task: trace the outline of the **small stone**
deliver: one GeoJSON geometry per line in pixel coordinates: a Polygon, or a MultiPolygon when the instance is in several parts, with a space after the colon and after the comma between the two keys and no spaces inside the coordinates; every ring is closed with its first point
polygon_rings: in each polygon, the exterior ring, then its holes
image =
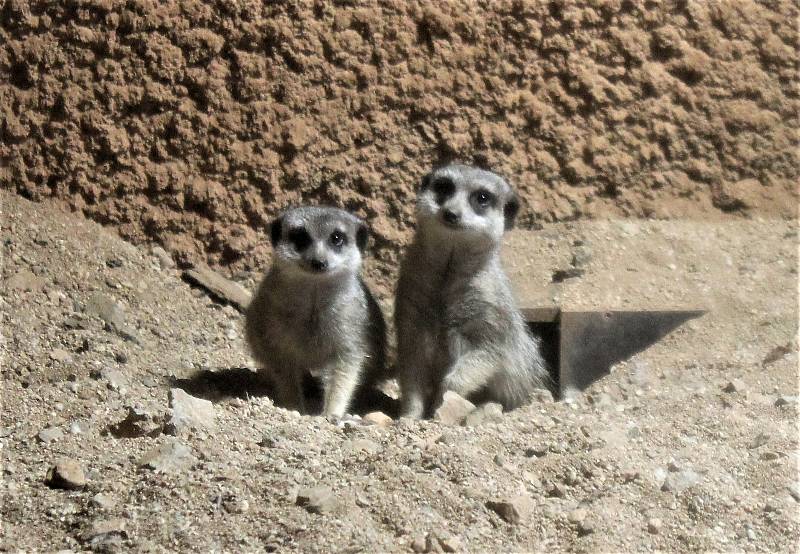
{"type": "Polygon", "coordinates": [[[551,391],[546,389],[535,389],[531,396],[531,403],[553,403],[554,399],[553,395],[551,391]]]}
{"type": "Polygon", "coordinates": [[[125,314],[123,306],[118,302],[112,298],[101,293],[96,293],[89,298],[84,309],[87,314],[94,315],[100,318],[112,327],[116,329],[122,328],[125,323],[125,314]]]}
{"type": "Polygon", "coordinates": [[[513,525],[518,524],[522,519],[530,511],[530,499],[524,496],[518,496],[516,497],[498,500],[491,500],[486,502],[486,507],[498,514],[501,519],[513,525]]]}
{"type": "Polygon", "coordinates": [[[746,391],[746,386],[744,382],[740,379],[733,379],[727,383],[723,389],[724,392],[729,393],[738,393],[740,394],[746,391]]]}
{"type": "Polygon", "coordinates": [[[800,502],[800,483],[793,483],[789,485],[788,484],[787,489],[790,495],[795,501],[800,502]]]}
{"type": "Polygon", "coordinates": [[[584,519],[577,523],[577,528],[579,536],[585,536],[594,533],[597,526],[596,522],[593,517],[588,517],[584,519]]]}
{"type": "Polygon", "coordinates": [[[342,445],[343,451],[352,453],[365,452],[373,454],[377,453],[381,451],[381,445],[369,439],[362,438],[360,439],[356,439],[345,441],[342,445]]]}
{"type": "Polygon", "coordinates": [[[478,406],[467,415],[464,421],[464,426],[477,426],[502,419],[503,410],[501,404],[490,402],[478,406]]]}
{"type": "Polygon", "coordinates": [[[127,388],[128,382],[127,377],[119,370],[112,368],[103,368],[100,373],[100,378],[105,381],[108,389],[115,391],[123,391],[127,388]]]}
{"type": "Polygon", "coordinates": [[[476,408],[473,404],[456,393],[451,391],[444,392],[442,404],[435,410],[434,419],[446,425],[460,425],[465,419],[469,413],[476,408]]]}
{"type": "Polygon", "coordinates": [[[213,405],[210,401],[191,396],[181,389],[177,388],[171,388],[169,394],[169,399],[171,412],[168,416],[164,431],[176,436],[184,431],[192,428],[197,429],[215,429],[215,415],[213,405]]]}
{"type": "Polygon", "coordinates": [[[189,468],[195,463],[196,459],[189,448],[176,439],[172,438],[166,442],[150,450],[139,459],[137,465],[162,473],[177,473],[189,468]]]}
{"type": "Polygon", "coordinates": [[[38,440],[45,444],[57,441],[63,438],[63,433],[60,428],[54,427],[47,427],[49,428],[42,429],[37,435],[38,440]]]}
{"type": "Polygon", "coordinates": [[[248,512],[250,508],[249,500],[245,499],[240,499],[232,498],[223,501],[222,505],[226,512],[234,514],[243,514],[248,512]]]}
{"type": "Polygon", "coordinates": [[[647,528],[649,533],[654,534],[659,534],[663,526],[662,521],[658,518],[650,518],[647,523],[647,528]]]}
{"type": "Polygon", "coordinates": [[[775,402],[775,407],[796,406],[798,403],[798,396],[783,395],[778,398],[775,402]]]}
{"type": "Polygon", "coordinates": [[[779,345],[775,347],[763,358],[762,362],[762,366],[766,366],[775,362],[781,359],[792,351],[791,345],[792,344],[788,343],[784,345],[779,345]]]}
{"type": "Polygon", "coordinates": [[[770,435],[764,432],[759,432],[750,442],[748,445],[748,449],[756,449],[768,443],[770,439],[770,435]]]}
{"type": "Polygon", "coordinates": [[[695,485],[700,481],[701,475],[689,469],[675,472],[670,472],[666,477],[662,485],[661,490],[667,492],[674,492],[678,493],[695,485]]]}
{"type": "Polygon", "coordinates": [[[317,486],[304,488],[299,491],[297,495],[296,504],[304,508],[311,513],[322,514],[329,513],[335,510],[338,505],[338,502],[331,489],[325,486],[317,486]]]}
{"type": "Polygon", "coordinates": [[[375,425],[382,427],[387,427],[393,425],[393,419],[384,413],[379,411],[374,412],[370,412],[363,416],[363,420],[366,424],[375,425]]]}
{"type": "Polygon", "coordinates": [[[582,522],[587,517],[588,513],[585,509],[581,508],[576,509],[571,511],[567,516],[568,521],[575,524],[582,522]]]}
{"type": "Polygon", "coordinates": [[[50,359],[61,363],[65,363],[71,361],[72,357],[70,353],[65,350],[57,348],[50,351],[49,355],[50,359]]]}
{"type": "Polygon", "coordinates": [[[759,459],[766,461],[772,461],[778,459],[783,455],[780,452],[766,451],[759,456],[759,459]]]}
{"type": "Polygon", "coordinates": [[[104,544],[120,542],[122,539],[127,538],[126,525],[126,521],[120,518],[115,518],[106,520],[97,520],[92,523],[91,527],[84,532],[81,536],[82,541],[93,546],[104,544]]]}
{"type": "Polygon", "coordinates": [[[55,465],[48,470],[45,480],[45,484],[51,488],[70,490],[78,490],[82,489],[86,486],[87,480],[82,468],[78,462],[74,460],[66,458],[62,458],[57,461],[55,465]]]}
{"type": "Polygon", "coordinates": [[[425,536],[418,536],[413,539],[410,546],[411,546],[412,551],[418,554],[424,554],[427,550],[427,542],[425,536]]]}
{"type": "Polygon", "coordinates": [[[451,553],[460,552],[464,550],[463,546],[459,538],[455,536],[437,536],[440,547],[444,552],[451,553]]]}
{"type": "Polygon", "coordinates": [[[17,290],[27,292],[35,292],[43,289],[45,285],[45,281],[28,270],[24,270],[17,273],[6,281],[6,290],[17,290]]]}
{"type": "Polygon", "coordinates": [[[116,502],[109,496],[105,494],[101,493],[97,493],[92,497],[90,501],[91,505],[102,510],[106,511],[110,511],[116,506],[116,502]]]}
{"type": "Polygon", "coordinates": [[[547,491],[547,496],[557,498],[562,498],[566,497],[566,491],[563,486],[555,482],[547,491]]]}
{"type": "Polygon", "coordinates": [[[125,419],[108,427],[108,432],[116,438],[135,438],[147,436],[156,437],[162,432],[163,426],[158,420],[158,417],[151,412],[139,406],[127,406],[128,412],[125,419]]]}
{"type": "Polygon", "coordinates": [[[161,269],[171,269],[175,267],[175,262],[166,250],[160,246],[152,246],[151,252],[157,259],[161,269]]]}

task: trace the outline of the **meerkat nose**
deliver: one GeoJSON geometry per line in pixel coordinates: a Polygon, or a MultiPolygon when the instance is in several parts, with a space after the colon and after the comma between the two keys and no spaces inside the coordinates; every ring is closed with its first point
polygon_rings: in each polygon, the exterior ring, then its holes
{"type": "Polygon", "coordinates": [[[456,213],[449,209],[445,209],[443,212],[443,217],[446,223],[451,224],[457,224],[460,219],[460,215],[456,213]]]}
{"type": "Polygon", "coordinates": [[[322,260],[314,258],[310,262],[312,269],[319,272],[325,271],[327,269],[328,265],[327,261],[322,260]]]}

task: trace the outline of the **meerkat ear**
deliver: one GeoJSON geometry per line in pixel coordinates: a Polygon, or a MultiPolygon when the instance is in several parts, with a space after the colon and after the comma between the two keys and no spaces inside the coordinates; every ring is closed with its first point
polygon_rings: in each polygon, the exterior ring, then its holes
{"type": "Polygon", "coordinates": [[[365,250],[368,242],[369,234],[369,230],[366,224],[361,223],[358,227],[356,234],[356,244],[359,250],[363,253],[365,250]]]}
{"type": "Polygon", "coordinates": [[[515,219],[520,208],[520,202],[518,197],[515,193],[511,193],[504,206],[505,230],[509,230],[514,227],[515,219]]]}
{"type": "Polygon", "coordinates": [[[283,216],[280,216],[274,220],[271,225],[270,230],[271,242],[274,247],[279,241],[281,237],[282,233],[282,224],[283,216]]]}
{"type": "Polygon", "coordinates": [[[422,192],[428,189],[429,186],[431,181],[431,173],[427,173],[423,178],[421,182],[419,187],[419,191],[422,192]]]}

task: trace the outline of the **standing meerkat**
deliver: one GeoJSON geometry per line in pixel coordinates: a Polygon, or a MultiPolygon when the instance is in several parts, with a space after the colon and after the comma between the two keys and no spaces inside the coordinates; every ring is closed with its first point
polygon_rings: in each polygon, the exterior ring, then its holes
{"type": "Polygon", "coordinates": [[[358,388],[371,386],[385,376],[386,329],[381,310],[360,276],[362,257],[368,238],[368,230],[363,221],[346,211],[327,207],[300,207],[286,212],[271,224],[271,240],[274,250],[272,265],[260,284],[246,314],[246,338],[256,361],[274,376],[278,404],[302,412],[306,411],[302,381],[309,374],[321,381],[323,392],[323,415],[341,417],[349,408],[358,388]]]}
{"type": "Polygon", "coordinates": [[[499,252],[504,231],[512,228],[520,203],[508,183],[494,173],[462,165],[453,164],[436,169],[423,178],[417,197],[417,230],[402,262],[395,303],[395,317],[398,345],[397,370],[401,388],[403,415],[416,418],[431,414],[448,389],[464,396],[499,402],[508,410],[527,402],[534,389],[548,386],[549,375],[537,341],[528,332],[526,323],[515,303],[509,282],[501,266],[499,252]]]}

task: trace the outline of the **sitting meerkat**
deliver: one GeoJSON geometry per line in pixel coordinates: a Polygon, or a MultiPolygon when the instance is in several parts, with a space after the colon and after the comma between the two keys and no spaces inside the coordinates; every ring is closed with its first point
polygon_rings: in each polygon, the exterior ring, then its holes
{"type": "Polygon", "coordinates": [[[375,384],[384,377],[386,338],[385,324],[380,308],[360,277],[362,257],[368,238],[368,230],[363,221],[346,211],[328,207],[301,207],[287,211],[271,224],[271,240],[274,250],[272,265],[260,284],[246,313],[246,338],[256,361],[275,378],[277,402],[282,406],[306,413],[302,380],[309,374],[321,381],[323,392],[323,415],[340,417],[346,413],[357,390],[375,384]]]}
{"type": "Polygon", "coordinates": [[[444,391],[453,391],[464,397],[500,402],[505,409],[512,409],[528,401],[533,390],[549,386],[549,376],[537,339],[529,334],[526,323],[515,303],[509,282],[501,266],[499,252],[504,231],[512,228],[520,203],[507,182],[494,173],[462,165],[453,164],[436,169],[423,178],[417,197],[417,226],[415,235],[402,261],[395,302],[395,318],[398,347],[397,371],[401,389],[403,416],[418,418],[428,415],[440,404],[444,391]]]}

